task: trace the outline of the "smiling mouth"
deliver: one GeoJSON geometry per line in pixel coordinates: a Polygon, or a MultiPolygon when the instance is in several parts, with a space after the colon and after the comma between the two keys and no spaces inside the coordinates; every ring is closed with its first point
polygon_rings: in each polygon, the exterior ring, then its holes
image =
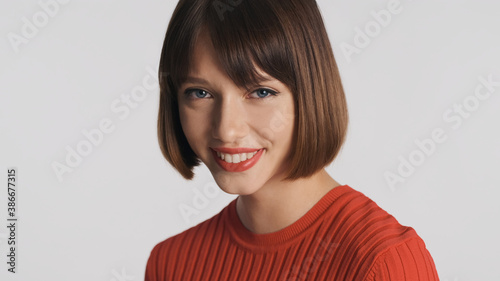
{"type": "Polygon", "coordinates": [[[219,152],[219,151],[212,150],[212,154],[215,160],[220,167],[225,170],[229,172],[242,172],[247,170],[253,167],[258,161],[263,153],[264,149],[261,149],[254,152],[233,154],[219,152]]]}
{"type": "Polygon", "coordinates": [[[258,152],[259,151],[257,151],[250,153],[244,153],[234,154],[224,153],[217,151],[217,156],[222,160],[223,160],[228,163],[235,163],[235,164],[252,159],[258,152]]]}

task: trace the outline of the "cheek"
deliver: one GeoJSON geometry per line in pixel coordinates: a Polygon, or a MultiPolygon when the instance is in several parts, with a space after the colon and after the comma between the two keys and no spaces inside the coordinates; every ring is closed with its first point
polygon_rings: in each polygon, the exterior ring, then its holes
{"type": "Polygon", "coordinates": [[[250,115],[252,117],[252,121],[254,128],[256,128],[261,136],[270,141],[277,142],[287,141],[287,140],[291,139],[294,125],[294,115],[293,108],[282,106],[277,107],[254,109],[250,115]]]}
{"type": "Polygon", "coordinates": [[[206,115],[189,108],[187,109],[180,107],[179,110],[179,115],[182,129],[192,149],[197,153],[197,146],[195,145],[202,143],[202,141],[207,139],[206,133],[210,123],[206,115]]]}

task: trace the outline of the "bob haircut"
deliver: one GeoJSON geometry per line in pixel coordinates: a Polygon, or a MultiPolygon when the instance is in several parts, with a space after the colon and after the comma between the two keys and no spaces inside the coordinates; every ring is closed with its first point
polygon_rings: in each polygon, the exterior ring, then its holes
{"type": "Polygon", "coordinates": [[[191,54],[199,32],[208,32],[220,62],[227,75],[236,85],[247,89],[251,86],[259,84],[261,77],[256,70],[255,65],[287,86],[294,96],[295,120],[292,147],[293,152],[290,156],[286,180],[292,180],[310,176],[332,162],[340,151],[347,134],[348,116],[346,100],[339,72],[321,14],[315,0],[180,0],[174,11],[165,36],[159,67],[160,98],[158,120],[158,137],[160,148],[164,157],[185,179],[190,180],[194,177],[193,168],[202,162],[190,147],[181,127],[177,97],[178,91],[189,71],[191,54]]]}

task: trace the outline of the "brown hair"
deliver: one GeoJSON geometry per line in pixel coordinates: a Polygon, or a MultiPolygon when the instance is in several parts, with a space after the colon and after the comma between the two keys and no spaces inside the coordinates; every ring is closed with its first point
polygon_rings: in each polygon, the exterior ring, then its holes
{"type": "Polygon", "coordinates": [[[181,127],[177,99],[177,91],[188,74],[192,50],[199,32],[208,32],[220,61],[228,76],[239,86],[244,87],[257,84],[261,76],[256,72],[255,65],[265,72],[288,86],[294,96],[296,116],[291,158],[286,180],[291,180],[310,176],[332,162],[340,151],[347,133],[348,117],[347,105],[339,72],[321,15],[315,0],[180,0],[172,16],[166,33],[159,67],[160,97],[158,121],[158,138],[161,151],[170,164],[186,179],[193,179],[193,167],[202,163],[190,147],[181,127]]]}

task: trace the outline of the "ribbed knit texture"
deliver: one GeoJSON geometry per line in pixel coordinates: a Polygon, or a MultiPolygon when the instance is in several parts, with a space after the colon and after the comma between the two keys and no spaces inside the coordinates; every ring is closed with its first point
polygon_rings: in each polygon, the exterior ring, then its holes
{"type": "Polygon", "coordinates": [[[236,199],[215,216],[191,228],[156,245],[151,252],[146,269],[145,281],[204,280],[350,280],[373,281],[387,280],[396,281],[430,281],[439,280],[433,260],[423,241],[411,227],[402,226],[398,221],[366,196],[346,185],[333,188],[301,218],[284,229],[268,234],[254,234],[243,226],[236,212],[236,199]]]}

